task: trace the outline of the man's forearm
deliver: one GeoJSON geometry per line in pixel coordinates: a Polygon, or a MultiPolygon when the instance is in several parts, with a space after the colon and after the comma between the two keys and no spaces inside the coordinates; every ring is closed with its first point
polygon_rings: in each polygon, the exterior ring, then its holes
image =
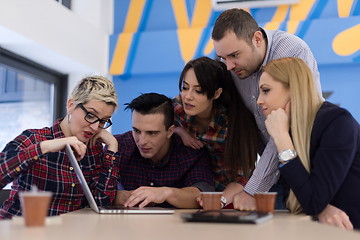
{"type": "Polygon", "coordinates": [[[114,202],[114,205],[117,206],[123,206],[126,201],[129,197],[131,193],[131,191],[123,190],[118,190],[116,194],[116,198],[114,202]]]}
{"type": "Polygon", "coordinates": [[[170,187],[166,189],[170,193],[168,198],[166,200],[167,202],[175,207],[180,208],[199,208],[199,206],[196,200],[196,198],[200,195],[200,191],[199,189],[195,187],[175,188],[170,188],[170,187]]]}
{"type": "Polygon", "coordinates": [[[252,195],[256,192],[262,192],[269,191],[272,186],[278,181],[280,174],[279,175],[278,164],[277,149],[275,143],[271,137],[262,155],[259,160],[253,173],[247,184],[245,186],[243,190],[252,195]]]}
{"type": "Polygon", "coordinates": [[[244,188],[241,184],[233,182],[228,184],[223,192],[223,196],[226,198],[227,202],[228,203],[234,202],[233,201],[234,195],[244,190],[244,188]]]}

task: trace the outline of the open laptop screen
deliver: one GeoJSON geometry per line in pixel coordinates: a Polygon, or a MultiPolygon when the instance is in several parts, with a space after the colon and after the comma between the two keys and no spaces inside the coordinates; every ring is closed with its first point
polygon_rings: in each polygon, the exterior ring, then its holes
{"type": "Polygon", "coordinates": [[[148,207],[142,208],[134,207],[130,208],[118,206],[108,206],[98,207],[90,189],[85,179],[81,169],[69,144],[66,144],[66,152],[73,167],[78,179],[80,183],[86,198],[92,210],[98,213],[115,214],[128,214],[132,213],[145,214],[171,214],[175,212],[175,210],[171,209],[155,207],[148,207]]]}

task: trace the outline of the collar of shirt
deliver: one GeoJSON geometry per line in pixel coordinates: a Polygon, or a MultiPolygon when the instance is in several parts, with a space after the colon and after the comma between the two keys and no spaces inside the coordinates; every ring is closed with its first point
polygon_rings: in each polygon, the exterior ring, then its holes
{"type": "Polygon", "coordinates": [[[61,119],[57,119],[51,128],[50,127],[53,137],[56,138],[64,138],[65,136],[60,126],[60,124],[63,120],[63,118],[59,118],[61,119]]]}
{"type": "MultiPolygon", "coordinates": [[[[268,63],[269,59],[271,43],[272,42],[273,34],[271,31],[261,28],[260,29],[263,35],[264,40],[265,40],[267,45],[266,48],[266,53],[265,57],[261,66],[263,67],[264,66],[268,63]]],[[[262,68],[260,68],[255,72],[253,73],[248,77],[245,79],[249,79],[252,77],[256,78],[258,82],[262,68]]]]}
{"type": "MultiPolygon", "coordinates": [[[[223,128],[226,123],[227,120],[226,115],[226,110],[224,106],[219,104],[215,104],[215,113],[212,117],[209,123],[209,128],[215,129],[218,127],[219,127],[223,128]]],[[[185,113],[184,118],[186,122],[194,123],[195,119],[195,117],[194,116],[190,116],[186,114],[185,113]]],[[[193,124],[190,125],[194,126],[193,124]]]]}
{"type": "Polygon", "coordinates": [[[227,134],[228,120],[226,112],[226,108],[222,105],[215,104],[215,108],[215,113],[210,122],[209,123],[207,130],[202,133],[197,133],[197,129],[194,126],[194,117],[188,116],[185,112],[183,108],[180,96],[179,94],[177,97],[173,99],[174,109],[177,117],[178,124],[188,131],[192,136],[202,140],[213,142],[223,142],[227,134]]]}
{"type": "MultiPolygon", "coordinates": [[[[272,35],[270,31],[262,28],[260,28],[266,42],[267,46],[266,54],[264,60],[262,64],[262,66],[264,66],[268,63],[269,59],[270,47],[272,40],[273,35],[272,35]]],[[[260,68],[259,71],[261,70],[260,68]]]]}

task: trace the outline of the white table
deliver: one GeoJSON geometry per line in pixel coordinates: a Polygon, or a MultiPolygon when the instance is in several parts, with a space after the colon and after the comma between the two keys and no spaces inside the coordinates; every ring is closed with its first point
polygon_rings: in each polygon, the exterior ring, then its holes
{"type": "Polygon", "coordinates": [[[123,240],[134,239],[145,240],[152,239],[160,240],[164,239],[185,240],[190,239],[223,240],[232,240],[236,239],[240,240],[298,240],[322,239],[331,240],[360,240],[360,232],[347,231],[333,227],[328,226],[311,221],[310,217],[303,215],[293,215],[286,212],[275,212],[274,218],[266,222],[257,225],[249,224],[200,223],[192,223],[184,222],[180,217],[181,213],[190,210],[177,210],[175,214],[171,215],[111,215],[97,214],[90,209],[83,209],[77,211],[48,219],[48,224],[44,227],[25,227],[18,218],[14,220],[6,220],[0,221],[0,240],[68,240],[75,239],[80,240],[84,239],[89,240],[123,240]]]}

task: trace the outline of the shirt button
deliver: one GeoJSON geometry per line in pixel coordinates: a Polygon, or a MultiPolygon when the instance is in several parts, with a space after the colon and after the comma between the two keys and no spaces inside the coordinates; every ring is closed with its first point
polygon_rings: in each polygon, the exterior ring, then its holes
{"type": "Polygon", "coordinates": [[[34,156],[34,158],[32,159],[37,160],[38,158],[38,156],[34,156]]]}
{"type": "Polygon", "coordinates": [[[107,160],[109,157],[109,155],[106,155],[107,160]]]}
{"type": "Polygon", "coordinates": [[[253,97],[251,98],[255,100],[256,98],[256,96],[251,96],[253,97]]]}
{"type": "Polygon", "coordinates": [[[73,167],[69,167],[70,171],[74,170],[73,169],[73,167]]]}
{"type": "Polygon", "coordinates": [[[150,186],[154,186],[154,183],[152,182],[150,182],[150,186]]]}
{"type": "Polygon", "coordinates": [[[112,160],[115,160],[117,158],[113,157],[112,156],[112,160]]]}
{"type": "Polygon", "coordinates": [[[72,202],[70,201],[69,200],[68,205],[72,205],[72,202]]]}
{"type": "Polygon", "coordinates": [[[110,173],[113,171],[110,169],[107,171],[110,173]]]}
{"type": "Polygon", "coordinates": [[[16,167],[15,170],[15,171],[20,172],[21,171],[20,167],[16,167]]]}
{"type": "Polygon", "coordinates": [[[75,187],[75,183],[72,183],[71,186],[74,187],[75,187]]]}

